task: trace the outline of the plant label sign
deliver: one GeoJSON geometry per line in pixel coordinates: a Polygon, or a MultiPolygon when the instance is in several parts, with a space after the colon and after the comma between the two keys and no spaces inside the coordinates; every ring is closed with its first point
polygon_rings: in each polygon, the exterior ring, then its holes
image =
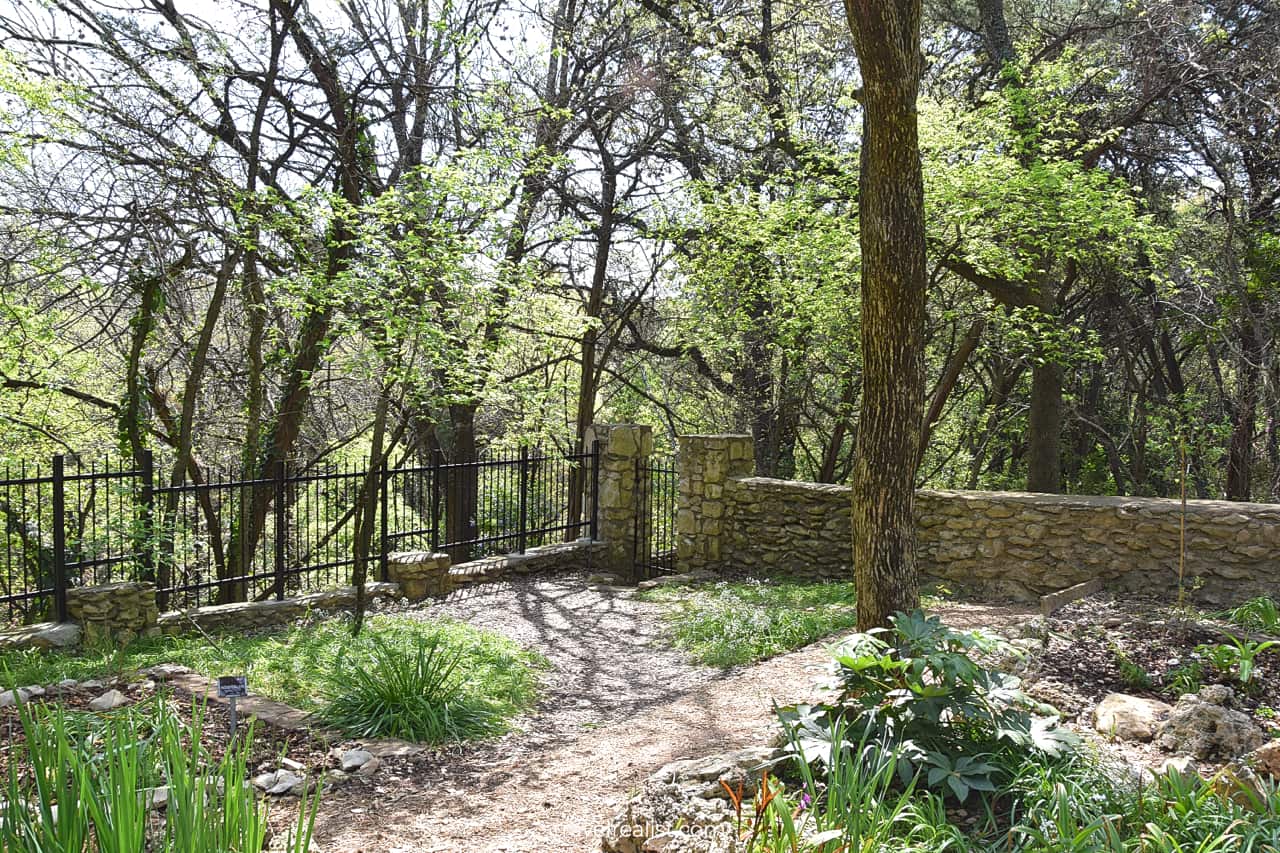
{"type": "Polygon", "coordinates": [[[217,695],[221,698],[226,698],[245,697],[248,695],[247,676],[221,676],[217,678],[217,695]]]}

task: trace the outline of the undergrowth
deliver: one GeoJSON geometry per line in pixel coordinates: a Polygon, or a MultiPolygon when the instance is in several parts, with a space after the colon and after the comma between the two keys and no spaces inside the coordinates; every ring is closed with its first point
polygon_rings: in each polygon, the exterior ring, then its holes
{"type": "Polygon", "coordinates": [[[856,625],[855,585],[851,582],[818,582],[790,579],[727,581],[701,586],[661,586],[638,594],[644,600],[661,602],[668,608],[664,619],[675,645],[690,652],[699,662],[712,666],[725,667],[754,662],[787,652],[856,625]]]}
{"type": "Polygon", "coordinates": [[[457,683],[458,701],[485,705],[495,718],[486,729],[501,730],[508,720],[533,705],[537,695],[539,670],[547,666],[545,659],[508,639],[454,620],[420,620],[387,615],[369,617],[358,640],[350,637],[351,617],[343,615],[317,620],[305,620],[283,629],[263,633],[145,638],[119,649],[92,649],[76,652],[13,652],[0,655],[0,685],[7,689],[19,686],[54,683],[65,678],[83,679],[130,675],[155,664],[170,663],[182,664],[204,675],[247,674],[251,691],[307,711],[320,711],[359,677],[352,668],[358,661],[371,662],[380,654],[412,661],[421,645],[432,644],[458,660],[450,678],[457,683]]]}

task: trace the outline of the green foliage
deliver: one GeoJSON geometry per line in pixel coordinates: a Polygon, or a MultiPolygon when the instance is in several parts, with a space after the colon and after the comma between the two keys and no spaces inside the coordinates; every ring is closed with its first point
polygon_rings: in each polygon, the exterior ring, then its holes
{"type": "MultiPolygon", "coordinates": [[[[7,784],[3,790],[6,806],[0,814],[0,846],[15,853],[82,853],[136,853],[142,849],[175,853],[198,850],[214,853],[255,853],[263,848],[268,826],[267,808],[247,781],[246,762],[252,737],[251,727],[245,740],[233,742],[218,759],[203,744],[204,716],[199,707],[190,723],[181,719],[163,695],[142,713],[132,710],[99,719],[38,703],[19,709],[23,738],[10,740],[7,784]],[[151,809],[151,789],[163,785],[167,790],[166,806],[161,812],[151,809]]],[[[318,790],[312,801],[303,803],[296,819],[289,827],[285,850],[307,851],[320,795],[318,790]]]]}
{"type": "Polygon", "coordinates": [[[1274,640],[1255,642],[1230,636],[1229,642],[1217,644],[1200,644],[1195,649],[1195,654],[1206,662],[1221,674],[1233,676],[1239,684],[1247,689],[1254,686],[1254,678],[1258,656],[1280,646],[1280,640],[1274,640]]]}
{"type": "Polygon", "coordinates": [[[808,644],[856,624],[856,591],[853,582],[820,583],[787,579],[728,581],[700,587],[664,586],[639,594],[643,600],[664,602],[669,608],[665,619],[676,646],[691,652],[698,661],[711,666],[725,667],[762,660],[808,644]]]}
{"type": "Polygon", "coordinates": [[[779,713],[795,762],[792,791],[767,781],[767,810],[755,823],[767,829],[752,837],[769,843],[747,848],[759,851],[821,853],[850,850],[1064,853],[1181,853],[1185,851],[1270,851],[1280,839],[1280,789],[1266,785],[1258,795],[1225,797],[1212,781],[1171,772],[1139,787],[1108,773],[1096,755],[1056,728],[1054,719],[1030,714],[1027,700],[1005,676],[985,670],[972,656],[993,651],[996,642],[977,635],[956,632],[918,614],[897,614],[892,631],[856,635],[837,652],[842,700],[830,707],[785,709],[779,713]],[[945,800],[965,801],[970,818],[963,827],[953,824],[945,800]]]}
{"type": "Polygon", "coordinates": [[[904,779],[924,767],[926,784],[932,787],[946,786],[962,801],[973,790],[992,790],[1008,761],[1028,753],[1056,759],[1076,747],[1077,739],[1057,726],[1051,709],[1034,702],[1021,690],[1017,678],[984,668],[974,658],[974,653],[997,651],[999,642],[977,633],[952,631],[937,618],[916,613],[893,616],[893,630],[882,629],[853,636],[835,652],[840,688],[838,704],[826,712],[848,720],[853,730],[889,745],[898,755],[904,779]]]}
{"type": "Polygon", "coordinates": [[[1259,596],[1221,614],[1221,617],[1242,628],[1280,635],[1280,604],[1268,596],[1259,596]]]}
{"type": "Polygon", "coordinates": [[[392,737],[433,744],[475,739],[499,734],[504,730],[502,708],[480,695],[466,691],[458,669],[465,650],[449,646],[445,638],[438,635],[418,642],[412,650],[374,639],[365,653],[346,656],[339,662],[329,685],[329,699],[319,712],[320,719],[354,737],[392,737]]]}
{"type": "Polygon", "coordinates": [[[378,614],[368,619],[359,639],[351,639],[349,616],[303,621],[282,630],[246,635],[160,637],[136,641],[123,649],[103,649],[74,653],[11,652],[0,656],[9,674],[1,680],[6,687],[53,683],[64,678],[82,679],[110,674],[123,675],[160,663],[178,663],[207,674],[234,672],[247,674],[252,691],[312,712],[321,708],[334,685],[340,659],[365,654],[376,644],[406,651],[433,640],[462,654],[456,673],[472,692],[495,702],[505,717],[513,716],[531,705],[537,693],[537,670],[545,665],[545,659],[525,651],[510,640],[452,620],[429,621],[378,614]]]}
{"type": "Polygon", "coordinates": [[[1166,672],[1166,691],[1175,697],[1185,694],[1198,692],[1204,681],[1205,675],[1203,662],[1194,658],[1166,672]]]}
{"type": "Polygon", "coordinates": [[[1122,682],[1130,689],[1139,690],[1149,690],[1153,685],[1153,680],[1150,673],[1139,664],[1132,660],[1122,649],[1115,647],[1112,651],[1112,655],[1119,671],[1122,682]]]}

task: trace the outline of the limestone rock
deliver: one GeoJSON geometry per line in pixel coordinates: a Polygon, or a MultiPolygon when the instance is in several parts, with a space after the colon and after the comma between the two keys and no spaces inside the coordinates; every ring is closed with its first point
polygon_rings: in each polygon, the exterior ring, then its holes
{"type": "Polygon", "coordinates": [[[178,675],[184,674],[188,674],[192,672],[188,667],[176,664],[159,664],[142,671],[152,680],[159,682],[167,681],[178,675]]]}
{"type": "Polygon", "coordinates": [[[118,690],[112,689],[89,702],[89,707],[91,710],[101,712],[115,709],[129,703],[127,697],[118,690]]]}
{"type": "Polygon", "coordinates": [[[169,796],[169,789],[166,785],[142,790],[144,802],[148,808],[157,810],[166,808],[169,796]]]}
{"type": "Polygon", "coordinates": [[[649,778],[651,782],[674,784],[690,790],[694,796],[712,799],[728,797],[728,793],[720,783],[724,781],[732,789],[744,788],[744,798],[753,795],[762,773],[788,756],[784,750],[771,747],[752,747],[732,752],[700,758],[680,760],[668,764],[649,778]]]}
{"type": "Polygon", "coordinates": [[[268,771],[260,774],[252,779],[252,785],[264,791],[268,791],[276,785],[280,771],[268,771]]]}
{"type": "Polygon", "coordinates": [[[350,773],[356,772],[360,770],[371,762],[376,760],[372,753],[362,749],[352,749],[343,753],[340,760],[340,765],[343,772],[350,773]]]}
{"type": "Polygon", "coordinates": [[[1095,709],[1094,726],[1099,733],[1129,741],[1150,741],[1156,734],[1161,724],[1171,714],[1172,708],[1164,702],[1118,693],[1113,693],[1106,696],[1095,709]]]}
{"type": "Polygon", "coordinates": [[[1170,758],[1160,764],[1158,772],[1163,775],[1175,775],[1187,779],[1196,779],[1199,775],[1199,769],[1193,757],[1184,755],[1170,758]]]}
{"type": "Polygon", "coordinates": [[[1243,763],[1258,774],[1268,775],[1280,783],[1280,740],[1272,740],[1243,757],[1243,763]]]}
{"type": "Polygon", "coordinates": [[[700,570],[685,573],[668,575],[643,581],[636,587],[641,590],[645,590],[670,585],[689,585],[717,580],[718,576],[713,572],[700,570]]]}
{"type": "Polygon", "coordinates": [[[275,783],[265,790],[270,795],[278,796],[288,794],[298,794],[306,791],[306,778],[287,770],[282,770],[277,772],[275,783]]]}
{"type": "Polygon", "coordinates": [[[735,848],[735,838],[732,806],[725,800],[692,796],[688,788],[669,783],[649,782],[610,822],[601,839],[601,849],[606,853],[714,853],[735,848]]]}
{"type": "Polygon", "coordinates": [[[1232,690],[1222,685],[1210,685],[1201,689],[1200,694],[1188,694],[1180,697],[1159,733],[1159,745],[1169,751],[1186,752],[1199,759],[1223,758],[1230,759],[1238,757],[1262,746],[1266,741],[1265,735],[1247,714],[1229,707],[1235,698],[1232,690]]]}

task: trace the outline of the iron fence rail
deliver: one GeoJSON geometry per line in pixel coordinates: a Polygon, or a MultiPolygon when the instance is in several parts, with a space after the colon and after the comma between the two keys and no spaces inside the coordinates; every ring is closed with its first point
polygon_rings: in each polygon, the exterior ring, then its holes
{"type": "Polygon", "coordinates": [[[368,482],[378,490],[371,530],[370,575],[385,578],[388,554],[400,550],[447,551],[457,560],[525,550],[552,541],[596,534],[599,447],[582,453],[560,454],[528,449],[469,462],[453,462],[436,453],[430,465],[369,470],[339,464],[293,472],[283,462],[272,465],[270,476],[244,479],[219,471],[205,471],[200,482],[158,483],[149,453],[135,466],[106,462],[84,463],[72,456],[54,456],[48,468],[26,464],[0,471],[0,624],[66,618],[68,589],[125,580],[154,580],[161,609],[183,609],[204,604],[259,600],[348,583],[354,563],[357,515],[368,482]]]}
{"type": "Polygon", "coordinates": [[[635,477],[638,499],[635,528],[632,540],[633,580],[640,581],[675,572],[676,565],[676,514],[678,499],[678,467],[674,457],[653,457],[636,461],[635,477]]]}

